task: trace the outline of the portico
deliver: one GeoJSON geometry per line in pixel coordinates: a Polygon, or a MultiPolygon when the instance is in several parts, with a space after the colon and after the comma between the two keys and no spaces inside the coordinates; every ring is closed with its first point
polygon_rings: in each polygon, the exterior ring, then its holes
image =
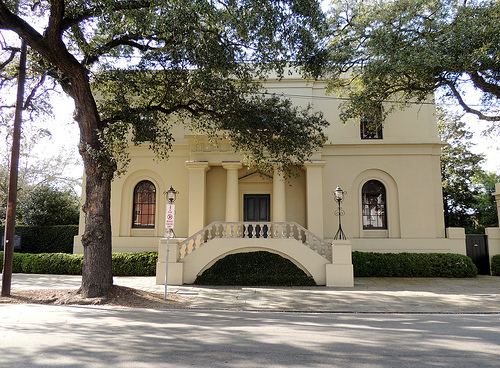
{"type": "MultiPolygon", "coordinates": [[[[253,206],[252,196],[268,197],[269,203],[263,211],[269,211],[268,218],[264,215],[258,219],[262,221],[283,222],[288,221],[287,214],[287,203],[299,199],[306,203],[304,216],[305,222],[300,224],[319,237],[323,239],[323,171],[324,161],[309,161],[304,166],[306,186],[287,191],[287,186],[293,187],[295,182],[287,181],[284,174],[275,168],[271,176],[255,171],[248,171],[240,161],[224,161],[214,164],[207,161],[186,161],[185,165],[188,171],[188,205],[189,213],[188,236],[192,235],[213,221],[237,222],[247,220],[248,205],[253,206]],[[224,217],[213,218],[213,216],[207,220],[207,192],[210,196],[215,192],[224,190],[224,194],[218,196],[219,200],[224,197],[224,217]],[[219,173],[220,179],[207,182],[207,172],[213,168],[224,168],[224,173],[219,173]]],[[[211,206],[222,205],[212,200],[211,206]]]]}

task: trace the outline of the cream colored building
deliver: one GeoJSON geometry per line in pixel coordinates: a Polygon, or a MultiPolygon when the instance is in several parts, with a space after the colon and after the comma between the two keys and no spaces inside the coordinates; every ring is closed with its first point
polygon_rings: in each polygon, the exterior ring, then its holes
{"type": "MultiPolygon", "coordinates": [[[[352,282],[351,250],[383,252],[448,252],[465,254],[464,229],[445,229],[444,224],[440,172],[440,153],[442,145],[438,135],[433,104],[415,105],[403,111],[397,110],[389,115],[380,131],[365,131],[356,120],[343,125],[339,119],[339,100],[325,93],[325,84],[289,76],[280,81],[268,81],[265,88],[272,93],[282,93],[299,105],[311,104],[315,110],[322,112],[331,125],[327,130],[328,142],[320,152],[309,158],[298,175],[284,180],[280,173],[264,174],[245,167],[241,162],[241,156],[226,145],[212,146],[205,137],[187,133],[176,127],[174,149],[168,161],[157,161],[147,147],[130,147],[131,161],[127,173],[114,181],[112,187],[112,220],[113,248],[114,252],[159,251],[158,281],[162,280],[165,264],[164,244],[160,245],[164,232],[166,201],[164,193],[172,185],[179,193],[176,200],[175,237],[170,243],[168,274],[170,283],[192,283],[199,273],[229,253],[261,249],[278,253],[290,259],[314,278],[318,284],[350,286],[352,282]],[[346,214],[342,218],[343,230],[350,241],[332,241],[339,225],[333,193],[338,185],[347,192],[341,206],[346,214]]],[[[78,236],[75,240],[75,253],[83,250],[78,236]]],[[[80,235],[85,224],[80,223],[80,235]]]]}

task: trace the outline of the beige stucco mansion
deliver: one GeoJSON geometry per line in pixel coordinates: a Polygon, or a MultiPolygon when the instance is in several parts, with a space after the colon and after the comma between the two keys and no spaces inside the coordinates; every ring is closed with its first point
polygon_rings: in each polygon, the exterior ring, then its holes
{"type": "MultiPolygon", "coordinates": [[[[157,161],[146,146],[130,147],[131,159],[128,173],[114,180],[112,187],[112,218],[113,252],[159,251],[157,279],[162,284],[165,267],[165,251],[164,230],[166,203],[165,191],[172,185],[179,193],[176,200],[175,239],[170,239],[168,259],[168,277],[171,284],[193,283],[197,275],[227,254],[257,250],[267,250],[281,255],[291,260],[322,285],[353,286],[351,250],[383,252],[448,252],[465,254],[464,229],[444,229],[440,170],[440,154],[442,143],[439,138],[432,104],[415,105],[405,110],[392,112],[379,129],[365,129],[369,121],[352,121],[343,125],[339,120],[339,100],[325,93],[325,83],[288,76],[281,80],[268,81],[265,86],[268,92],[282,94],[300,105],[311,104],[315,110],[322,111],[330,124],[327,130],[328,141],[321,151],[310,157],[298,175],[285,180],[279,172],[263,174],[241,164],[241,156],[225,144],[211,145],[206,138],[175,128],[175,145],[168,161],[157,161]],[[339,225],[333,192],[338,185],[344,189],[342,226],[348,240],[332,241],[339,225]]],[[[75,252],[82,252],[80,237],[75,238],[75,252]]],[[[80,220],[80,235],[85,224],[80,220]]]]}

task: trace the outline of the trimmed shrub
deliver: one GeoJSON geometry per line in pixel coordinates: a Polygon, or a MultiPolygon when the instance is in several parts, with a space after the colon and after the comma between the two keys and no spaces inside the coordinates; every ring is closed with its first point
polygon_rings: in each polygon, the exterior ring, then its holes
{"type": "Polygon", "coordinates": [[[219,260],[213,265],[194,280],[196,285],[229,285],[252,286],[316,286],[314,280],[292,262],[276,254],[259,250],[258,252],[240,253],[229,255],[219,260]]]}
{"type": "MultiPolygon", "coordinates": [[[[76,275],[80,275],[82,270],[83,256],[78,254],[52,253],[41,253],[37,254],[21,253],[14,253],[13,264],[13,273],[20,273],[59,274],[76,275]]],[[[113,276],[154,276],[156,272],[156,267],[157,253],[151,252],[145,252],[143,253],[119,253],[113,254],[112,262],[113,272],[113,276]]],[[[0,266],[3,266],[3,252],[0,252],[0,266]]]]}
{"type": "MultiPolygon", "coordinates": [[[[21,246],[20,253],[72,253],[73,249],[73,239],[78,233],[78,225],[59,225],[57,226],[16,226],[15,234],[21,236],[21,246]]],[[[0,233],[4,234],[4,228],[0,226],[0,233]]]]}
{"type": "Polygon", "coordinates": [[[112,256],[112,261],[113,275],[118,276],[153,276],[156,274],[157,252],[143,252],[141,253],[114,253],[112,256]]]}
{"type": "Polygon", "coordinates": [[[496,276],[500,276],[500,254],[493,256],[491,262],[491,271],[492,275],[496,276]]]}
{"type": "Polygon", "coordinates": [[[356,251],[352,254],[355,277],[454,277],[458,278],[469,277],[475,277],[477,274],[477,268],[469,257],[460,254],[444,253],[383,253],[361,252],[356,251]]]}

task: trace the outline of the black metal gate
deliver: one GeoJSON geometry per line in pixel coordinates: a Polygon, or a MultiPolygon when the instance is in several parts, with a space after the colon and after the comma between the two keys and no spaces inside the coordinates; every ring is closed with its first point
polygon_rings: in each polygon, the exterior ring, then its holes
{"type": "Polygon", "coordinates": [[[485,275],[490,275],[489,255],[488,248],[487,235],[477,234],[466,234],[466,251],[468,256],[472,259],[478,270],[478,274],[485,275]]]}

